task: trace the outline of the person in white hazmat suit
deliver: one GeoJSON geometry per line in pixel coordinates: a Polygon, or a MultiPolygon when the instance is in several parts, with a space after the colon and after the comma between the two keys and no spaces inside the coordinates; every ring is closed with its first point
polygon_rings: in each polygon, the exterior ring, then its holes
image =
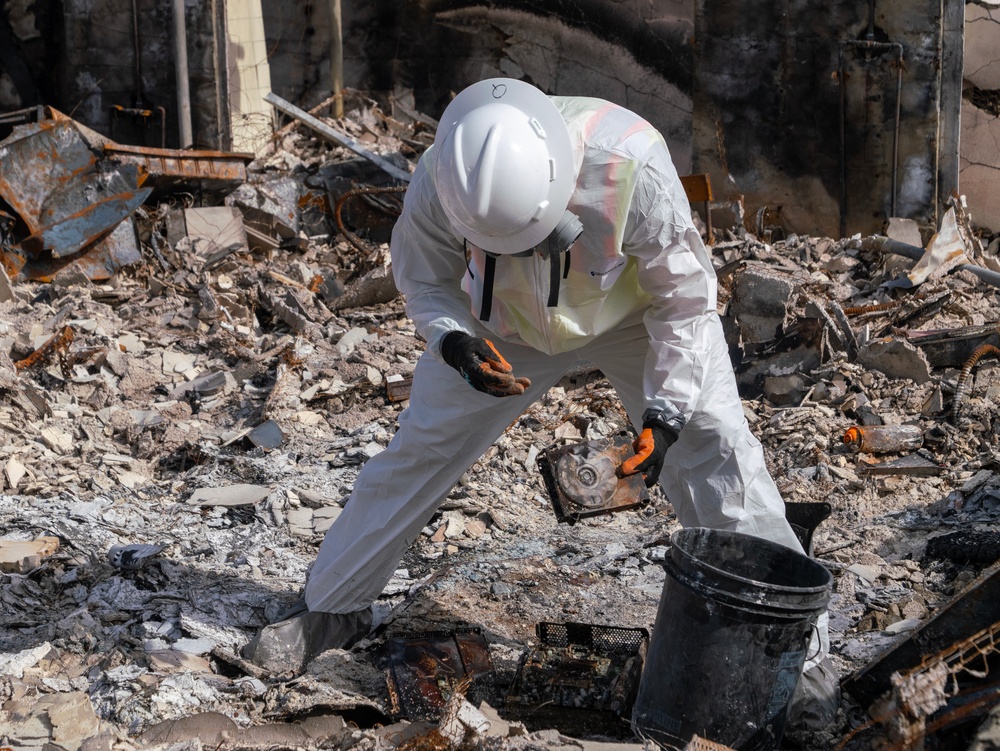
{"type": "MultiPolygon", "coordinates": [[[[402,557],[460,478],[516,418],[581,360],[594,364],[613,385],[638,433],[636,456],[620,467],[623,473],[641,472],[649,485],[658,479],[682,524],[752,534],[803,551],[785,517],[783,502],[765,465],[763,452],[745,418],[716,305],[716,277],[664,140],[648,122],[620,106],[592,97],[549,97],[528,83],[498,77],[476,83],[459,93],[443,113],[434,143],[419,160],[391,237],[393,277],[426,348],[415,368],[409,401],[388,448],[364,464],[342,513],[327,533],[307,580],[303,605],[257,635],[244,653],[256,662],[298,668],[325,649],[349,646],[368,633],[372,605],[402,557]]],[[[827,638],[822,638],[806,668],[817,668],[826,693],[835,691],[836,680],[826,668],[827,638]]]]}

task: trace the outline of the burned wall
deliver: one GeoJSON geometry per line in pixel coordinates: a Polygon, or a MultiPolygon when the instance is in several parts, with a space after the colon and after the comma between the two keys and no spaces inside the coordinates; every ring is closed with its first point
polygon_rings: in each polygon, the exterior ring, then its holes
{"type": "Polygon", "coordinates": [[[698,0],[695,27],[694,151],[697,170],[710,172],[716,185],[745,197],[748,208],[768,207],[781,216],[781,224],[795,232],[835,236],[881,231],[884,220],[893,215],[934,223],[942,200],[957,186],[958,102],[954,93],[961,70],[961,2],[942,0],[814,3],[807,0],[762,3],[755,0],[698,0]]]}
{"type": "MultiPolygon", "coordinates": [[[[686,171],[690,163],[691,3],[674,0],[649,4],[634,0],[593,0],[578,3],[513,1],[474,3],[451,0],[377,0],[373,2],[342,2],[345,85],[385,96],[400,86],[413,91],[418,109],[437,118],[455,92],[484,77],[504,75],[531,81],[550,94],[601,96],[637,110],[663,131],[681,170],[686,171]]],[[[272,78],[278,94],[308,107],[328,97],[331,90],[328,66],[329,18],[326,4],[310,4],[292,10],[275,0],[264,3],[270,45],[272,78]]]]}
{"type": "MultiPolygon", "coordinates": [[[[746,0],[592,0],[588,2],[462,2],[458,0],[343,0],[345,85],[379,94],[401,87],[413,89],[419,109],[437,117],[455,90],[488,75],[509,75],[530,80],[550,93],[600,95],[634,108],[664,131],[680,170],[711,173],[717,198],[743,194],[749,217],[764,209],[789,231],[833,236],[881,230],[884,219],[894,213],[935,227],[941,203],[956,188],[967,195],[974,222],[1000,230],[1000,166],[997,162],[1000,19],[998,0],[964,4],[959,0],[881,0],[819,4],[796,0],[775,3],[746,0]],[[873,42],[902,46],[902,66],[891,46],[868,55],[863,46],[870,28],[873,42]],[[963,34],[966,57],[963,100],[963,34]]],[[[270,0],[265,3],[274,89],[289,100],[310,106],[330,96],[328,3],[289,6],[270,0]]]]}
{"type": "MultiPolygon", "coordinates": [[[[88,126],[123,143],[151,146],[190,146],[179,144],[176,78],[174,64],[173,17],[171,0],[36,0],[16,0],[5,5],[7,23],[14,36],[17,57],[29,72],[28,87],[13,85],[6,63],[0,82],[0,107],[6,111],[34,105],[29,88],[37,92],[37,101],[55,107],[88,126]]],[[[192,121],[195,147],[218,148],[223,145],[220,134],[226,131],[225,77],[219,74],[224,68],[224,1],[185,4],[192,121]]]]}
{"type": "Polygon", "coordinates": [[[965,57],[961,119],[961,192],[966,195],[973,221],[980,226],[1000,232],[1000,113],[1000,2],[994,1],[966,5],[966,24],[965,57]]]}

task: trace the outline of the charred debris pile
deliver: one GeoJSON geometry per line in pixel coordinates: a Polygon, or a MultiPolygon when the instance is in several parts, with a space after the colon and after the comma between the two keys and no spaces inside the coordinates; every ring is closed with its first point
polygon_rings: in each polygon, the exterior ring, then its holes
{"type": "MultiPolygon", "coordinates": [[[[344,119],[332,120],[318,107],[264,133],[261,155],[151,149],[114,144],[54,110],[26,111],[0,144],[0,552],[0,746],[43,749],[394,747],[446,749],[586,746],[596,740],[640,744],[628,731],[629,685],[639,667],[664,579],[661,563],[677,520],[659,491],[639,506],[570,522],[558,517],[538,463],[547,449],[626,432],[626,419],[605,379],[585,363],[520,418],[462,480],[410,551],[377,605],[375,631],[352,652],[327,652],[299,676],[266,673],[239,658],[240,646],[296,598],[322,535],[338,514],[360,465],[388,444],[422,348],[392,283],[386,246],[410,169],[433,138],[435,124],[399,96],[384,107],[352,91],[344,119]]],[[[911,748],[984,748],[999,723],[995,675],[1000,543],[998,239],[978,232],[957,195],[936,228],[893,219],[883,236],[833,239],[797,236],[744,215],[739,201],[712,204],[710,245],[720,280],[720,304],[748,417],[811,553],[835,575],[831,616],[832,654],[844,678],[843,710],[835,726],[802,742],[812,749],[911,748]]]]}

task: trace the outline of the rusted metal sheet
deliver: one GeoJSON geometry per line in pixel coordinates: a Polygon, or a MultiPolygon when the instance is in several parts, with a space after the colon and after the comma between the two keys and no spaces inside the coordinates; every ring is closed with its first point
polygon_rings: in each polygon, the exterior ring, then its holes
{"type": "Polygon", "coordinates": [[[122,222],[107,235],[77,253],[58,259],[48,252],[37,256],[29,256],[17,250],[0,251],[0,262],[11,279],[19,276],[34,281],[49,282],[61,271],[74,268],[92,281],[102,281],[110,278],[121,268],[140,262],[142,257],[134,223],[130,219],[122,222]]]}
{"type": "Polygon", "coordinates": [[[246,167],[255,157],[251,154],[210,151],[191,151],[141,147],[107,143],[104,147],[104,154],[118,163],[136,165],[147,175],[148,183],[156,192],[165,192],[187,186],[198,187],[209,190],[219,190],[230,189],[246,181],[246,167]]]}
{"type": "Polygon", "coordinates": [[[0,195],[21,217],[32,233],[40,231],[44,225],[43,217],[47,199],[54,193],[64,192],[66,186],[82,175],[95,170],[96,157],[70,121],[45,121],[15,127],[11,135],[0,143],[0,195]]]}
{"type": "Polygon", "coordinates": [[[143,188],[133,193],[114,195],[91,205],[84,209],[64,217],[32,234],[21,243],[21,247],[30,254],[39,255],[46,249],[50,250],[53,257],[57,259],[71,256],[108,234],[142,204],[152,191],[148,188],[143,188]]]}
{"type": "Polygon", "coordinates": [[[380,663],[386,671],[392,714],[412,721],[437,719],[451,691],[461,682],[486,676],[494,672],[488,647],[479,629],[469,629],[449,634],[428,634],[410,637],[400,637],[387,640],[383,648],[380,663]]]}
{"type": "Polygon", "coordinates": [[[58,273],[65,269],[74,268],[92,281],[102,281],[110,278],[120,269],[141,262],[142,256],[134,222],[129,218],[121,223],[109,234],[76,254],[60,258],[47,254],[27,260],[21,272],[23,276],[34,281],[48,282],[58,273]]]}
{"type": "Polygon", "coordinates": [[[30,233],[21,243],[0,253],[0,260],[11,277],[22,275],[32,280],[48,281],[61,270],[73,266],[92,280],[108,279],[117,269],[142,259],[132,221],[125,222],[150,194],[150,189],[140,187],[144,177],[135,165],[124,165],[109,169],[99,169],[97,156],[71,119],[52,110],[52,118],[19,126],[0,145],[0,194],[19,214],[30,233]]]}

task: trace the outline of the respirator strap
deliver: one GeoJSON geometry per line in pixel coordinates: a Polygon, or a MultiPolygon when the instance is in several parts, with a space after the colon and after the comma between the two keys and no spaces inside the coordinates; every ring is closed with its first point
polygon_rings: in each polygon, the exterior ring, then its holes
{"type": "MultiPolygon", "coordinates": [[[[557,225],[545,240],[539,245],[521,252],[505,254],[514,257],[530,257],[537,252],[549,259],[550,267],[547,307],[557,307],[562,279],[567,278],[570,268],[570,249],[583,232],[583,227],[578,217],[567,209],[557,225]],[[561,261],[565,253],[565,267],[561,261]]],[[[484,322],[489,321],[492,307],[497,254],[484,251],[485,260],[480,313],[479,319],[484,322]]],[[[468,262],[468,253],[466,253],[466,263],[470,276],[474,277],[468,262]]],[[[463,241],[467,249],[467,241],[463,241]]]]}
{"type": "Polygon", "coordinates": [[[560,286],[561,272],[561,262],[560,260],[561,254],[557,253],[551,253],[549,257],[550,259],[550,272],[549,295],[547,303],[547,307],[556,307],[558,303],[558,298],[560,286]]]}
{"type": "Polygon", "coordinates": [[[479,318],[484,322],[489,321],[492,307],[493,290],[496,266],[496,256],[488,253],[485,256],[484,278],[483,280],[482,291],[481,310],[479,318]]]}

